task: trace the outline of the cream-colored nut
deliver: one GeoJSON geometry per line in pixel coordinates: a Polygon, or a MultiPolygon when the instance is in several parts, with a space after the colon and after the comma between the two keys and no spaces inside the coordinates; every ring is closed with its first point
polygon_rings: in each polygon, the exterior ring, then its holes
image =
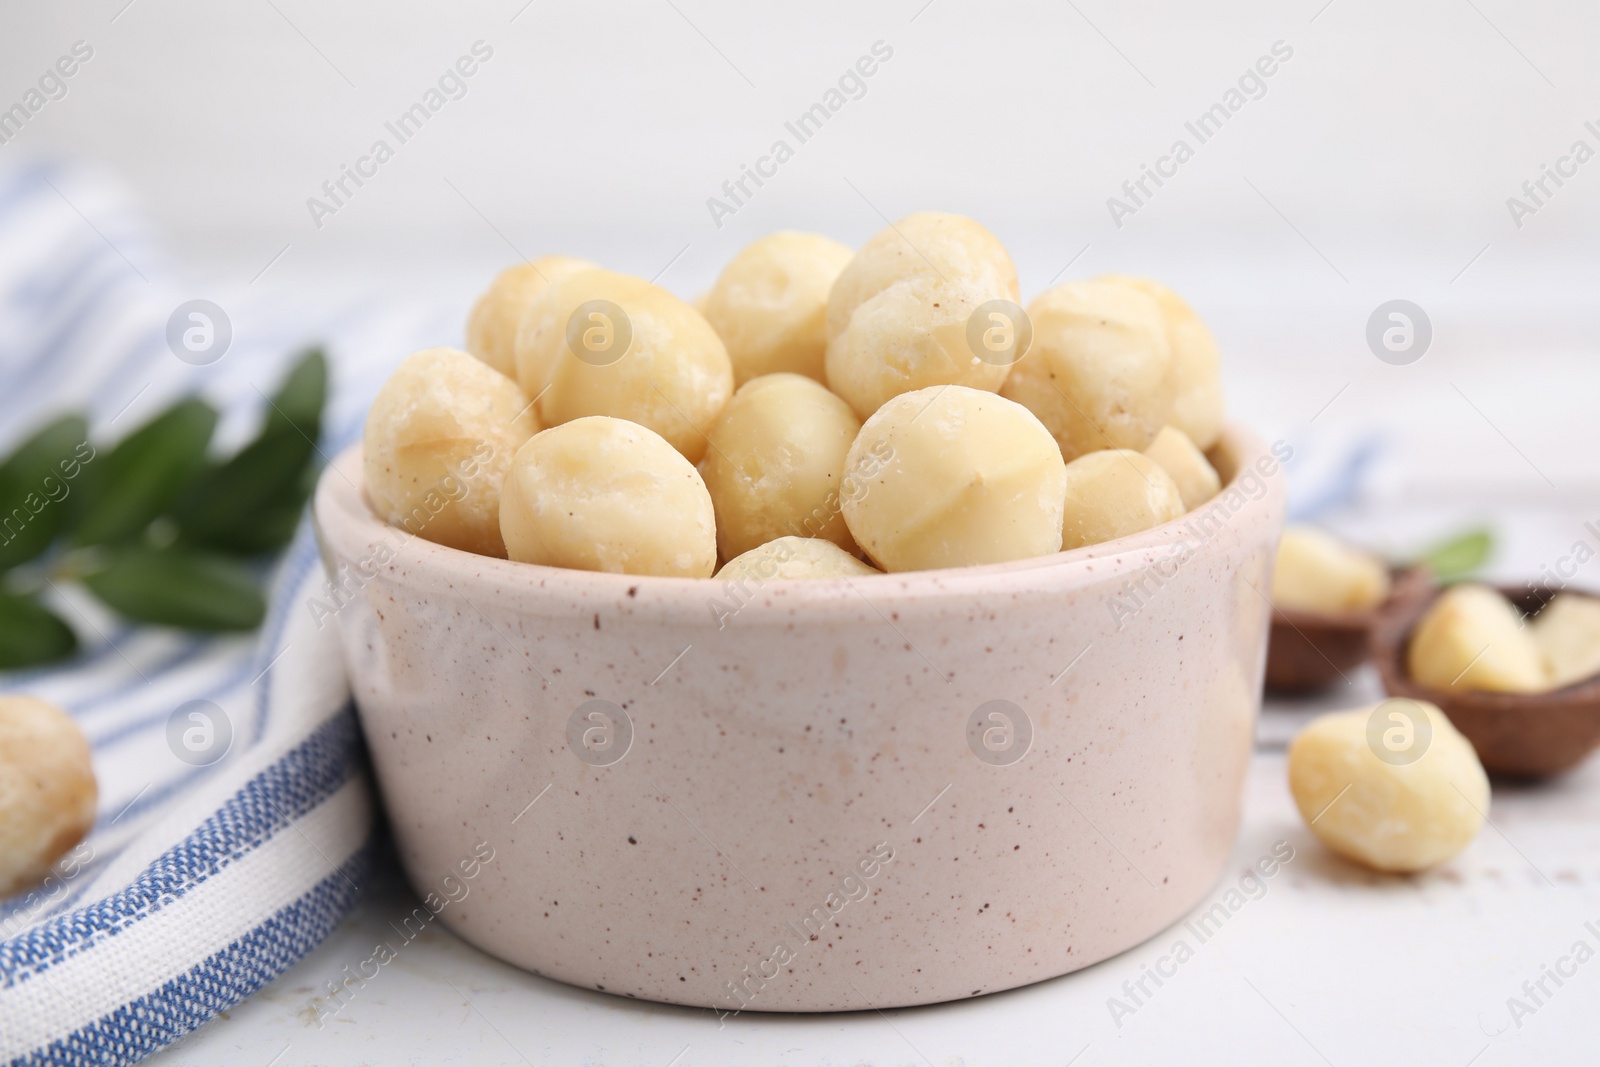
{"type": "Polygon", "coordinates": [[[1538,647],[1517,610],[1496,591],[1478,584],[1458,584],[1444,591],[1429,609],[1411,636],[1407,653],[1407,671],[1415,681],[1438,689],[1462,689],[1516,693],[1538,692],[1546,688],[1545,672],[1538,647]]]}
{"type": "Polygon", "coordinates": [[[719,579],[733,581],[756,581],[853,577],[881,573],[830,541],[811,537],[784,536],[749,550],[729,560],[715,576],[719,579]]]}
{"type": "Polygon", "coordinates": [[[553,427],[577,418],[600,415],[631,420],[660,434],[692,462],[698,461],[706,449],[706,433],[733,391],[733,372],[722,340],[698,312],[669,292],[641,279],[598,269],[571,273],[552,284],[532,303],[517,333],[517,377],[526,395],[537,400],[540,422],[553,427]]]}
{"type": "Polygon", "coordinates": [[[728,263],[699,308],[726,345],[737,385],[766,374],[790,372],[823,381],[827,342],[826,315],[830,288],[853,254],[847,246],[821,235],[782,230],[765,236],[746,247],[728,263]]]}
{"type": "Polygon", "coordinates": [[[499,520],[511,560],[587,571],[679,577],[711,577],[717,561],[713,504],[699,473],[668,441],[641,425],[617,418],[593,416],[576,419],[533,436],[516,454],[502,492],[499,520]]]}
{"type": "Polygon", "coordinates": [[[864,419],[896,395],[932,386],[955,385],[997,392],[1011,369],[1009,362],[991,362],[987,353],[976,352],[969,339],[969,321],[992,295],[967,281],[923,274],[893,284],[857,307],[847,327],[829,341],[825,360],[827,384],[864,419]]]}
{"type": "Polygon", "coordinates": [[[990,300],[1018,301],[1016,269],[998,239],[974,221],[955,215],[922,212],[901,220],[870,239],[846,265],[828,296],[826,383],[864,418],[895,395],[934,385],[955,384],[996,392],[1010,370],[1010,360],[998,360],[989,351],[976,351],[969,337],[969,319],[990,300]]]}
{"type": "Polygon", "coordinates": [[[1157,462],[1138,452],[1119,449],[1088,453],[1067,464],[1061,548],[1068,550],[1136,533],[1181,517],[1185,510],[1177,483],[1157,462]]]}
{"type": "Polygon", "coordinates": [[[366,490],[371,503],[385,521],[431,541],[482,555],[506,556],[499,526],[499,489],[515,453],[538,428],[526,398],[511,379],[464,352],[446,347],[417,352],[403,361],[380,390],[366,418],[363,449],[366,490]]]}
{"type": "Polygon", "coordinates": [[[1334,852],[1379,871],[1412,872],[1431,868],[1456,856],[1470,843],[1484,822],[1491,802],[1488,779],[1471,744],[1434,704],[1393,698],[1375,706],[1319,716],[1295,736],[1288,753],[1289,786],[1299,810],[1315,835],[1334,852]]]}
{"type": "Polygon", "coordinates": [[[43,880],[52,865],[86,836],[93,824],[98,794],[88,741],[69,714],[44,701],[25,695],[0,695],[0,899],[43,880]]]}
{"type": "Polygon", "coordinates": [[[828,299],[827,318],[829,338],[844,332],[857,308],[896,283],[924,275],[966,282],[989,297],[1020,300],[1016,268],[1004,247],[992,233],[970,218],[946,213],[924,212],[908,216],[875,234],[854,255],[837,278],[828,299]]]}
{"type": "Polygon", "coordinates": [[[515,341],[517,330],[528,307],[538,295],[556,279],[594,265],[583,260],[563,255],[551,255],[529,262],[519,263],[500,272],[474,305],[466,325],[467,351],[504,375],[515,378],[515,341]]]}
{"type": "Polygon", "coordinates": [[[1130,286],[1097,281],[1063,283],[1038,295],[1027,308],[1034,336],[1029,351],[1013,366],[1001,394],[1029,408],[1051,430],[1068,461],[1090,452],[1108,448],[1145,449],[1171,420],[1175,387],[1171,372],[1172,357],[1165,320],[1157,300],[1130,286]]]}
{"type": "Polygon", "coordinates": [[[1562,688],[1600,674],[1600,601],[1592,597],[1563,593],[1555,596],[1531,621],[1531,632],[1545,668],[1549,688],[1562,688]]]}
{"type": "Polygon", "coordinates": [[[1174,426],[1167,426],[1161,430],[1144,454],[1158,463],[1172,478],[1179,488],[1185,510],[1192,510],[1216,495],[1220,489],[1220,477],[1215,469],[1185,433],[1174,426]]]}
{"type": "Polygon", "coordinates": [[[850,551],[855,546],[842,515],[840,497],[847,453],[861,426],[850,407],[815,380],[798,374],[774,374],[753,379],[738,390],[710,431],[708,448],[698,467],[715,505],[719,551],[726,560],[786,535],[824,538],[850,551]]]}
{"type": "Polygon", "coordinates": [[[1175,390],[1171,423],[1183,431],[1202,451],[1211,448],[1220,436],[1225,419],[1225,409],[1219,352],[1214,338],[1206,325],[1186,302],[1168,287],[1149,278],[1109,275],[1100,279],[1130,285],[1153,297],[1163,310],[1172,356],[1172,368],[1175,390]]]}
{"type": "Polygon", "coordinates": [[[958,386],[939,386],[896,396],[865,422],[847,456],[843,498],[845,520],[858,545],[885,571],[910,571],[1002,562],[1051,554],[1060,548],[1065,466],[1048,432],[1027,410],[989,392],[958,386]]]}
{"type": "Polygon", "coordinates": [[[1363,610],[1376,606],[1388,596],[1391,583],[1388,567],[1382,559],[1345,543],[1321,530],[1309,526],[1291,525],[1285,529],[1281,539],[1272,579],[1272,601],[1277,607],[1307,612],[1334,613],[1363,610]]]}

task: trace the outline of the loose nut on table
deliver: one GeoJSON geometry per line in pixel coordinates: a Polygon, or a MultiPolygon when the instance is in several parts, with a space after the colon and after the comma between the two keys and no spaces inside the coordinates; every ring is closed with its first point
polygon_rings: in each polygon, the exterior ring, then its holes
{"type": "Polygon", "coordinates": [[[1415,872],[1440,864],[1460,853],[1479,831],[1489,811],[1490,785],[1470,742],[1458,732],[1438,707],[1419,700],[1391,699],[1377,705],[1318,717],[1299,733],[1290,746],[1287,767],[1290,788],[1300,813],[1320,841],[1342,856],[1380,871],[1415,872]]]}
{"type": "Polygon", "coordinates": [[[0,696],[0,899],[17,892],[43,879],[53,863],[85,837],[94,821],[98,794],[88,742],[69,714],[42,700],[22,695],[0,696]]]}

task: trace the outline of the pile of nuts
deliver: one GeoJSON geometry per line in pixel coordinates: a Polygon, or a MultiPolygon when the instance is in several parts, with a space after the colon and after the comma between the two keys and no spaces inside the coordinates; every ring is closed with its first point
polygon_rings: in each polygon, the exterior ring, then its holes
{"type": "Polygon", "coordinates": [[[364,462],[368,499],[386,521],[427,539],[471,552],[558,567],[639,575],[711,577],[719,566],[799,579],[968,566],[1036,557],[1127,535],[1174,519],[1218,493],[1219,476],[1205,455],[1222,433],[1223,408],[1217,347],[1205,325],[1179,297],[1153,281],[1119,277],[1064,283],[1041,293],[1023,312],[1015,267],[999,240],[976,222],[953,214],[919,213],[880,231],[855,252],[819,234],[776,232],[743,249],[694,305],[648,282],[557,255],[502,271],[472,309],[467,352],[434,348],[406,358],[382,389],[365,425],[364,462]]]}

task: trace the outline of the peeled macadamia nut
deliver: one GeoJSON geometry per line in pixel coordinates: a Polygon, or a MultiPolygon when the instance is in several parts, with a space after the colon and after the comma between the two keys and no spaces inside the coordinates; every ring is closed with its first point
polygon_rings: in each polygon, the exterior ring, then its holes
{"type": "Polygon", "coordinates": [[[538,428],[530,406],[515,382],[467,353],[445,347],[416,352],[401,363],[378,393],[365,424],[363,453],[366,490],[372,505],[385,521],[431,541],[478,554],[505,557],[499,522],[500,486],[516,452],[538,428]]]}
{"type": "Polygon", "coordinates": [[[535,435],[516,453],[502,491],[499,519],[511,560],[582,570],[676,577],[711,577],[717,561],[712,500],[698,472],[669,442],[645,427],[619,418],[593,416],[576,419],[535,435]]]}
{"type": "Polygon", "coordinates": [[[1179,488],[1160,464],[1139,452],[1121,449],[1092,452],[1067,463],[1061,548],[1068,550],[1134,534],[1180,517],[1185,510],[1179,488]]]}
{"type": "Polygon", "coordinates": [[[1407,655],[1407,671],[1416,682],[1439,689],[1453,688],[1512,693],[1538,692],[1546,688],[1545,672],[1539,649],[1517,610],[1497,592],[1479,584],[1458,584],[1447,589],[1428,610],[1411,635],[1407,655]]]}
{"type": "Polygon", "coordinates": [[[885,571],[908,571],[1002,562],[1051,554],[1060,549],[1065,466],[1049,432],[1025,409],[989,392],[955,385],[927,388],[895,397],[866,421],[847,455],[843,500],[845,520],[858,545],[885,571]]]}
{"type": "Polygon", "coordinates": [[[830,339],[826,364],[828,386],[865,418],[896,395],[928,386],[954,384],[996,392],[1010,370],[1009,364],[988,362],[976,355],[968,337],[968,322],[991,295],[964,281],[921,275],[884,289],[856,310],[844,332],[830,339]]]}
{"type": "Polygon", "coordinates": [[[1376,606],[1388,596],[1390,588],[1389,570],[1384,561],[1313,527],[1291,525],[1283,532],[1273,574],[1272,601],[1278,608],[1319,613],[1360,611],[1376,606]]]}
{"type": "Polygon", "coordinates": [[[756,581],[853,577],[880,573],[832,542],[818,538],[786,536],[774,540],[745,552],[728,561],[717,574],[718,579],[733,581],[756,581]]]}
{"type": "Polygon", "coordinates": [[[1530,630],[1545,668],[1547,685],[1554,690],[1600,675],[1600,601],[1592,597],[1563,593],[1555,596],[1531,621],[1530,630]]]}
{"type": "Polygon", "coordinates": [[[827,307],[829,337],[842,333],[858,307],[897,282],[926,275],[966,281],[998,298],[1020,300],[1016,271],[1009,254],[994,235],[971,218],[947,213],[923,212],[910,215],[875,234],[858,250],[835,281],[827,307]]]}
{"type": "Polygon", "coordinates": [[[1484,823],[1490,803],[1489,783],[1472,745],[1437,707],[1425,702],[1393,698],[1373,707],[1323,715],[1304,728],[1291,744],[1288,756],[1289,785],[1299,811],[1317,837],[1334,852],[1379,871],[1416,872],[1443,863],[1463,851],[1484,823]]]}
{"type": "Polygon", "coordinates": [[[699,308],[725,344],[733,368],[736,386],[766,374],[789,372],[823,381],[827,342],[826,315],[830,288],[853,254],[848,247],[822,235],[780,230],[751,243],[728,263],[699,308]]]}
{"type": "Polygon", "coordinates": [[[631,276],[596,269],[576,272],[557,280],[533,301],[519,329],[516,344],[517,377],[527,397],[536,398],[541,423],[553,427],[581,417],[603,415],[633,421],[660,434],[693,463],[705,453],[707,432],[733,391],[733,371],[721,339],[700,314],[666,290],[631,276]]]}
{"type": "Polygon", "coordinates": [[[1169,426],[1163,428],[1149,447],[1144,450],[1144,454],[1158,463],[1172,478],[1179,488],[1185,510],[1192,510],[1216,495],[1220,489],[1220,477],[1204,455],[1182,430],[1169,426]]]}
{"type": "Polygon", "coordinates": [[[708,447],[699,467],[716,508],[718,546],[727,560],[786,535],[825,538],[848,550],[855,547],[842,514],[840,499],[846,455],[861,426],[850,407],[812,378],[786,373],[756,377],[740,388],[711,429],[708,447]]]}
{"type": "Polygon", "coordinates": [[[1171,373],[1172,357],[1165,319],[1156,300],[1131,286],[1106,282],[1069,282],[1041,293],[1028,307],[1033,334],[1031,347],[1014,367],[1002,390],[1003,395],[1029,408],[1054,435],[1067,461],[1097,450],[1121,448],[1143,451],[1171,419],[1175,389],[1171,373]]]}
{"type": "Polygon", "coordinates": [[[935,385],[953,384],[996,392],[1010,371],[1010,364],[971,344],[968,320],[989,300],[1019,300],[1015,266],[996,238],[976,222],[956,215],[923,213],[910,216],[873,236],[849,262],[833,286],[828,299],[826,383],[865,419],[895,395],[935,385]]]}
{"type": "Polygon", "coordinates": [[[517,330],[529,305],[552,281],[578,270],[592,268],[593,264],[569,256],[551,255],[534,261],[519,263],[500,272],[473,307],[466,326],[467,348],[470,353],[508,377],[516,377],[514,346],[517,330]]]}
{"type": "Polygon", "coordinates": [[[1215,340],[1205,324],[1185,301],[1165,285],[1148,278],[1108,275],[1099,280],[1125,284],[1139,289],[1156,300],[1163,312],[1172,353],[1172,368],[1175,390],[1171,423],[1185,433],[1202,451],[1211,448],[1221,434],[1225,415],[1219,353],[1215,340]]]}
{"type": "Polygon", "coordinates": [[[52,865],[86,836],[93,825],[98,794],[88,741],[72,718],[58,707],[27,695],[0,695],[0,898],[7,897],[44,879],[52,865]]]}

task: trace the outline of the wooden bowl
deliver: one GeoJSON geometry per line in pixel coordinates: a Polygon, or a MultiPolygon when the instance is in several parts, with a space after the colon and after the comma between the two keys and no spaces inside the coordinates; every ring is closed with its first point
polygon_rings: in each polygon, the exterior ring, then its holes
{"type": "MultiPolygon", "coordinates": [[[[1562,773],[1580,764],[1600,743],[1600,675],[1547,693],[1517,694],[1434,688],[1414,681],[1407,671],[1407,653],[1412,631],[1438,595],[1438,591],[1383,614],[1373,632],[1372,654],[1385,690],[1390,696],[1424,700],[1435,703],[1473,744],[1485,769],[1498,774],[1538,778],[1562,773]]],[[[1525,613],[1536,613],[1560,590],[1595,596],[1588,591],[1502,586],[1498,591],[1525,613]]]]}
{"type": "Polygon", "coordinates": [[[1392,570],[1391,592],[1384,602],[1365,610],[1331,613],[1313,612],[1274,607],[1266,669],[1266,686],[1275,692],[1292,694],[1305,693],[1329,686],[1366,661],[1370,654],[1372,630],[1379,616],[1429,596],[1432,586],[1431,576],[1423,566],[1392,570]]]}

